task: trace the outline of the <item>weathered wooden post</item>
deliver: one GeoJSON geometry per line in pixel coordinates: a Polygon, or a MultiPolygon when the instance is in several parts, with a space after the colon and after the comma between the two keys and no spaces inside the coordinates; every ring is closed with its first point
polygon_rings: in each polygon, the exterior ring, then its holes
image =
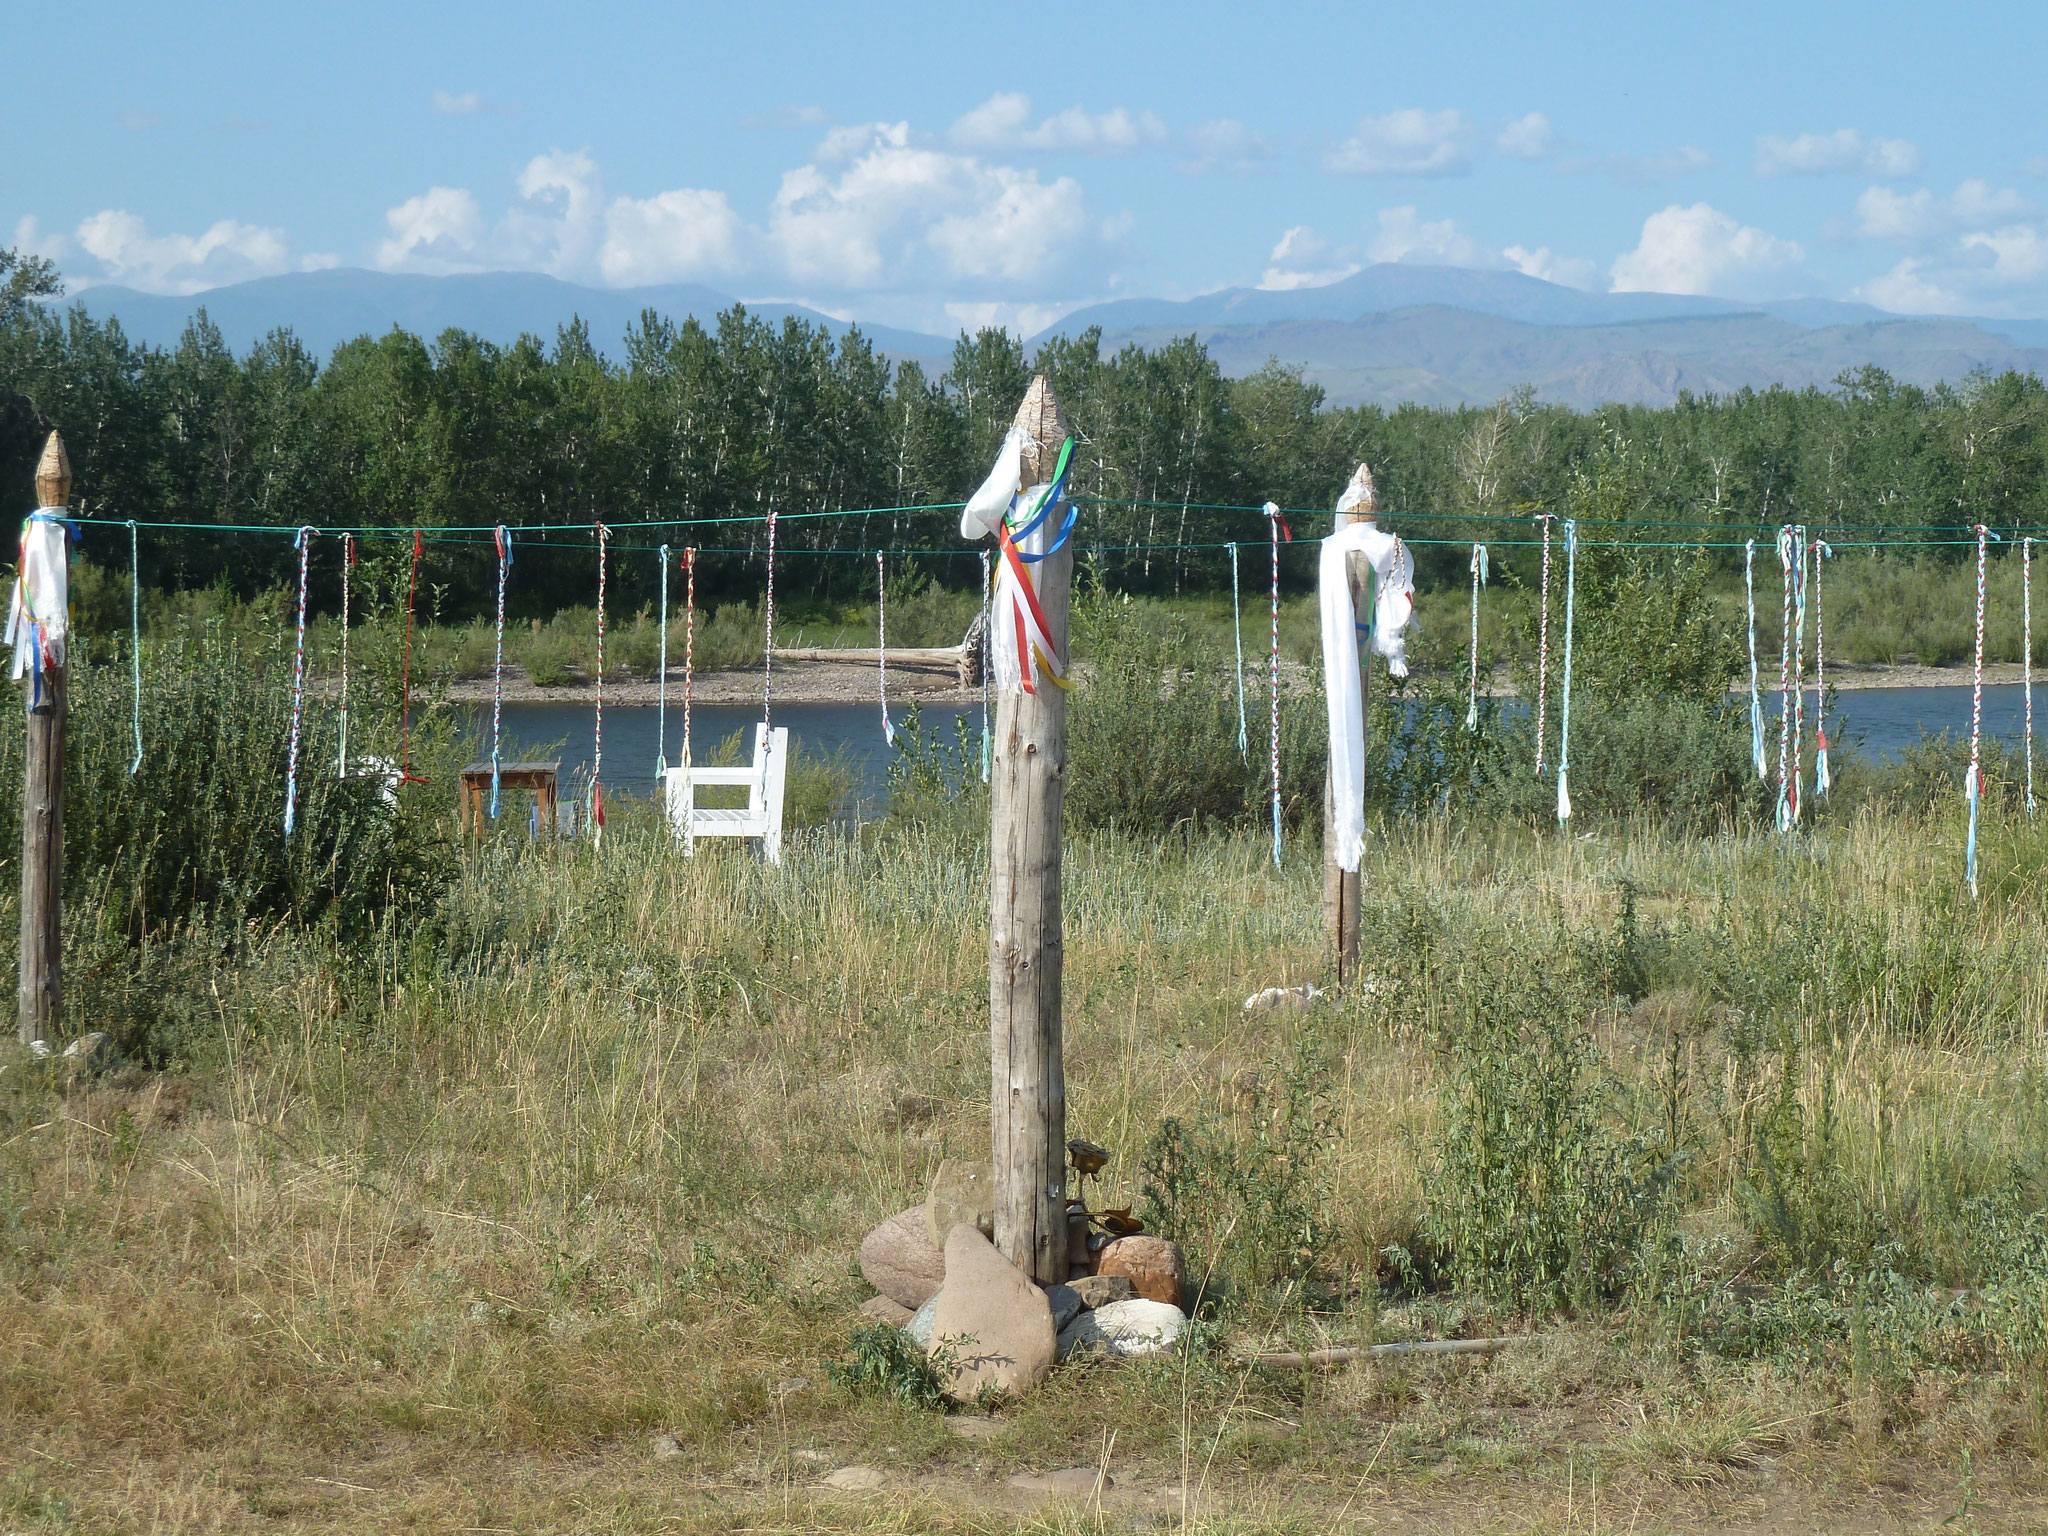
{"type": "MultiPolygon", "coordinates": [[[[1063,917],[1061,877],[1066,694],[1040,671],[1033,692],[1006,686],[998,695],[991,774],[991,884],[990,983],[995,1245],[1013,1264],[1045,1285],[1069,1278],[1064,1168],[1065,1110],[1062,1003],[1063,917]]],[[[1057,665],[1064,657],[1068,635],[1072,554],[1070,545],[1052,551],[1062,519],[1053,514],[1020,545],[1021,553],[1045,557],[1028,567],[1057,665]]],[[[1026,437],[1019,492],[1049,481],[1069,427],[1049,383],[1035,377],[1014,419],[1026,437]]],[[[998,613],[993,644],[1016,644],[1014,628],[998,613]]]]}
{"type": "MultiPolygon", "coordinates": [[[[1361,870],[1344,871],[1337,860],[1334,807],[1331,780],[1326,776],[1324,814],[1323,910],[1326,934],[1335,960],[1337,986],[1344,986],[1355,968],[1360,936],[1361,870]]],[[[1374,588],[1371,567],[1364,553],[1354,552],[1348,558],[1347,571],[1354,611],[1361,615],[1370,614],[1374,588]]],[[[1353,522],[1373,523],[1378,513],[1378,499],[1367,472],[1364,500],[1348,511],[1339,511],[1334,520],[1333,532],[1353,522]]],[[[1372,667],[1369,653],[1361,647],[1362,672],[1361,703],[1368,747],[1371,730],[1372,667]]]]}
{"type": "MultiPolygon", "coordinates": [[[[30,1044],[50,1041],[61,1029],[61,896],[65,751],[67,701],[65,667],[55,660],[44,669],[39,685],[31,680],[31,703],[27,715],[23,786],[18,1021],[20,1040],[30,1044]]],[[[51,432],[37,467],[34,481],[40,509],[66,508],[73,475],[59,434],[51,432]]],[[[58,560],[69,558],[61,537],[56,543],[58,560]]]]}

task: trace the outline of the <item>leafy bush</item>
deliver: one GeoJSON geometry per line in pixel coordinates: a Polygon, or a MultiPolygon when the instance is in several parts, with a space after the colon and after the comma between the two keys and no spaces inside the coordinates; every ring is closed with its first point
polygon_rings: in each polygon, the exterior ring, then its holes
{"type": "Polygon", "coordinates": [[[1192,1123],[1169,1117],[1154,1134],[1141,1162],[1146,1221],[1152,1229],[1180,1243],[1188,1257],[1190,1289],[1247,1299],[1308,1276],[1322,1256],[1331,1232],[1320,1162],[1331,1131],[1322,1063],[1306,1052],[1280,1073],[1277,1092],[1264,1074],[1240,1086],[1238,1115],[1192,1123]]]}
{"type": "Polygon", "coordinates": [[[826,1364],[825,1371],[832,1384],[853,1396],[882,1398],[920,1409],[942,1409],[945,1402],[938,1355],[929,1356],[899,1327],[879,1324],[856,1326],[850,1336],[851,1358],[826,1364]]]}
{"type": "Polygon", "coordinates": [[[554,686],[568,681],[573,655],[573,647],[569,636],[558,626],[551,624],[529,632],[518,639],[517,658],[535,685],[554,686]]]}
{"type": "MultiPolygon", "coordinates": [[[[1627,1280],[1646,1230],[1659,1213],[1677,1158],[1658,1162],[1648,1139],[1619,1125],[1617,1087],[1578,1018],[1578,1003],[1529,960],[1498,955],[1492,963],[1500,979],[1479,982],[1462,1028],[1452,1027],[1435,1042],[1444,1081],[1428,1152],[1419,1162],[1424,1202],[1423,1232],[1434,1265],[1458,1287],[1503,1308],[1539,1313],[1585,1306],[1616,1291],[1627,1280]]],[[[1413,1267],[1406,1254],[1396,1256],[1397,1267],[1413,1267]]]]}

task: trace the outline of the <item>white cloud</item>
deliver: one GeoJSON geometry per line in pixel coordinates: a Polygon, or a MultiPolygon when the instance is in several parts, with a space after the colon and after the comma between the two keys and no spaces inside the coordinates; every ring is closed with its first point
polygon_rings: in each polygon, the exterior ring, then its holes
{"type": "Polygon", "coordinates": [[[943,304],[943,312],[951,327],[972,332],[991,327],[1003,329],[1021,337],[1029,337],[1051,325],[1076,306],[1063,304],[1015,304],[998,301],[954,301],[943,304]]]}
{"type": "Polygon", "coordinates": [[[442,90],[436,90],[431,97],[432,110],[437,114],[450,116],[473,115],[484,111],[484,102],[479,92],[470,91],[457,94],[442,90]]]}
{"type": "Polygon", "coordinates": [[[124,210],[108,209],[85,218],[76,229],[76,244],[100,265],[107,280],[154,292],[186,294],[222,284],[289,271],[298,265],[283,231],[225,218],[198,235],[150,233],[144,220],[124,210]]]}
{"type": "Polygon", "coordinates": [[[1504,126],[1496,136],[1496,145],[1503,153],[1528,161],[1539,161],[1551,155],[1556,148],[1556,133],[1550,121],[1543,113],[1533,111],[1504,126]]]}
{"type": "Polygon", "coordinates": [[[1361,267],[1357,247],[1332,244],[1307,226],[1294,226],[1287,230],[1273,248],[1259,286],[1270,291],[1325,286],[1355,274],[1361,267]]]}
{"type": "Polygon", "coordinates": [[[22,253],[60,262],[68,258],[76,248],[61,231],[44,231],[34,215],[25,215],[17,221],[11,243],[12,247],[22,253]]]}
{"type": "Polygon", "coordinates": [[[1614,291],[1642,291],[1746,297],[1776,286],[1772,279],[1803,262],[1804,250],[1795,242],[1779,239],[1701,202],[1688,207],[1673,205],[1647,217],[1637,247],[1615,259],[1611,274],[1614,291]]]}
{"type": "Polygon", "coordinates": [[[856,290],[983,278],[1028,287],[1044,283],[1066,268],[1076,253],[1106,233],[1089,218],[1082,189],[1071,177],[1042,184],[1035,174],[912,143],[907,124],[871,125],[865,150],[853,155],[835,179],[813,163],[785,173],[771,211],[768,232],[787,272],[798,280],[856,290]]]}
{"type": "Polygon", "coordinates": [[[607,281],[621,285],[678,280],[733,271],[739,264],[745,229],[722,191],[676,189],[640,201],[622,197],[613,202],[607,214],[606,236],[599,252],[599,268],[607,281]]]}
{"type": "Polygon", "coordinates": [[[1756,140],[1755,171],[1759,176],[1810,175],[1862,170],[1880,175],[1897,177],[1915,175],[1923,162],[1920,150],[1911,141],[1895,138],[1866,138],[1857,129],[1843,128],[1827,134],[1803,134],[1793,137],[1762,135],[1756,140]]]}
{"type": "Polygon", "coordinates": [[[1463,113],[1454,109],[1437,111],[1409,108],[1361,120],[1352,136],[1325,153],[1323,165],[1334,174],[1376,177],[1426,177],[1462,174],[1469,166],[1466,145],[1472,130],[1463,113]]]}
{"type": "Polygon", "coordinates": [[[1908,245],[1941,239],[1950,234],[2028,215],[2033,211],[2032,203],[2015,189],[1995,187],[1980,178],[1963,180],[1949,197],[1939,199],[1924,188],[1906,194],[1878,184],[1870,187],[1857,199],[1857,234],[1908,245]]]}
{"type": "Polygon", "coordinates": [[[373,259],[376,266],[389,269],[401,266],[430,267],[461,261],[474,251],[484,228],[483,216],[474,195],[463,189],[435,186],[387,211],[384,219],[391,235],[377,246],[373,259]]]}
{"type": "Polygon", "coordinates": [[[1504,256],[1458,228],[1454,220],[1424,221],[1414,206],[1400,206],[1379,210],[1377,235],[1368,246],[1367,255],[1374,262],[1394,262],[1499,269],[1509,264],[1504,256]]]}
{"type": "Polygon", "coordinates": [[[1169,135],[1163,122],[1150,111],[1134,114],[1122,106],[1094,115],[1077,105],[1033,124],[1030,98],[1022,92],[997,93],[956,120],[948,133],[955,146],[971,150],[1002,152],[1018,150],[1126,154],[1166,144],[1169,135]]]}
{"type": "Polygon", "coordinates": [[[1189,174],[1199,175],[1248,170],[1272,158],[1273,148],[1267,139],[1236,119],[1219,119],[1193,125],[1183,132],[1185,155],[1180,168],[1189,174]]]}
{"type": "Polygon", "coordinates": [[[1907,195],[1883,186],[1871,186],[1858,198],[1856,233],[1900,247],[1905,254],[1892,268],[1857,287],[1855,296],[1889,310],[1906,313],[2037,313],[2048,300],[2048,226],[2032,203],[2013,188],[1998,188],[1981,179],[1969,179],[1945,198],[1921,188],[1907,195]]]}
{"type": "Polygon", "coordinates": [[[1598,267],[1588,259],[1557,256],[1547,246],[1532,249],[1519,245],[1510,245],[1501,253],[1507,260],[1526,275],[1550,282],[1588,291],[1597,291],[1600,287],[1598,267]]]}

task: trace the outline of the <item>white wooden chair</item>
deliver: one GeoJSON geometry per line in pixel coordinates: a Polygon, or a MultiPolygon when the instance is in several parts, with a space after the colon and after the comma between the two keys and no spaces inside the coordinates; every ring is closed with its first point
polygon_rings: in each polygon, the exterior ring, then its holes
{"type": "Polygon", "coordinates": [[[755,725],[753,763],[734,767],[671,767],[666,775],[666,805],[673,835],[682,843],[685,855],[693,855],[696,837],[724,836],[760,839],[762,855],[769,864],[780,863],[785,781],[789,749],[788,727],[769,728],[765,723],[755,725]],[[708,786],[744,786],[749,792],[745,808],[708,808],[697,805],[696,790],[708,786]]]}

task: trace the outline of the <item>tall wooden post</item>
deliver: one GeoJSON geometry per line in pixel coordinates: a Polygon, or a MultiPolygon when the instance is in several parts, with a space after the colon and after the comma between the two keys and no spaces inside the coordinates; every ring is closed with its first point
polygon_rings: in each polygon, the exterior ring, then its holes
{"type": "MultiPolygon", "coordinates": [[[[994,1235],[997,1248],[1019,1268],[1046,1285],[1069,1277],[1064,1164],[1065,1112],[1062,1005],[1063,930],[1061,873],[1066,694],[1039,674],[1033,694],[1007,688],[998,695],[991,774],[991,917],[990,962],[994,1235]]],[[[1035,377],[1015,418],[1028,437],[1020,486],[1042,485],[1049,479],[1069,427],[1047,379],[1035,377]]],[[[1029,566],[1050,639],[1064,655],[1068,633],[1072,559],[1071,544],[1029,566]]],[[[1020,547],[1025,554],[1042,554],[1054,542],[1060,518],[1051,517],[1020,547]]],[[[998,615],[994,644],[1014,644],[998,615]]]]}
{"type": "MultiPolygon", "coordinates": [[[[1343,871],[1336,858],[1334,803],[1329,779],[1326,775],[1324,806],[1323,910],[1326,934],[1335,961],[1337,986],[1345,985],[1355,969],[1360,938],[1361,870],[1343,871]]],[[[1361,553],[1349,556],[1347,573],[1354,611],[1365,616],[1375,595],[1370,564],[1361,553]]],[[[1370,653],[1362,649],[1361,707],[1368,746],[1370,741],[1373,668],[1370,653]]],[[[1335,529],[1353,522],[1373,522],[1379,506],[1367,472],[1367,500],[1354,511],[1336,514],[1335,529]]]]}
{"type": "MultiPolygon", "coordinates": [[[[60,1032],[62,1009],[61,964],[61,897],[65,747],[67,699],[65,669],[61,665],[45,669],[39,699],[28,709],[23,783],[18,1026],[23,1043],[47,1042],[60,1032]]],[[[73,476],[60,436],[52,431],[36,470],[35,486],[41,508],[66,508],[73,476]]]]}

